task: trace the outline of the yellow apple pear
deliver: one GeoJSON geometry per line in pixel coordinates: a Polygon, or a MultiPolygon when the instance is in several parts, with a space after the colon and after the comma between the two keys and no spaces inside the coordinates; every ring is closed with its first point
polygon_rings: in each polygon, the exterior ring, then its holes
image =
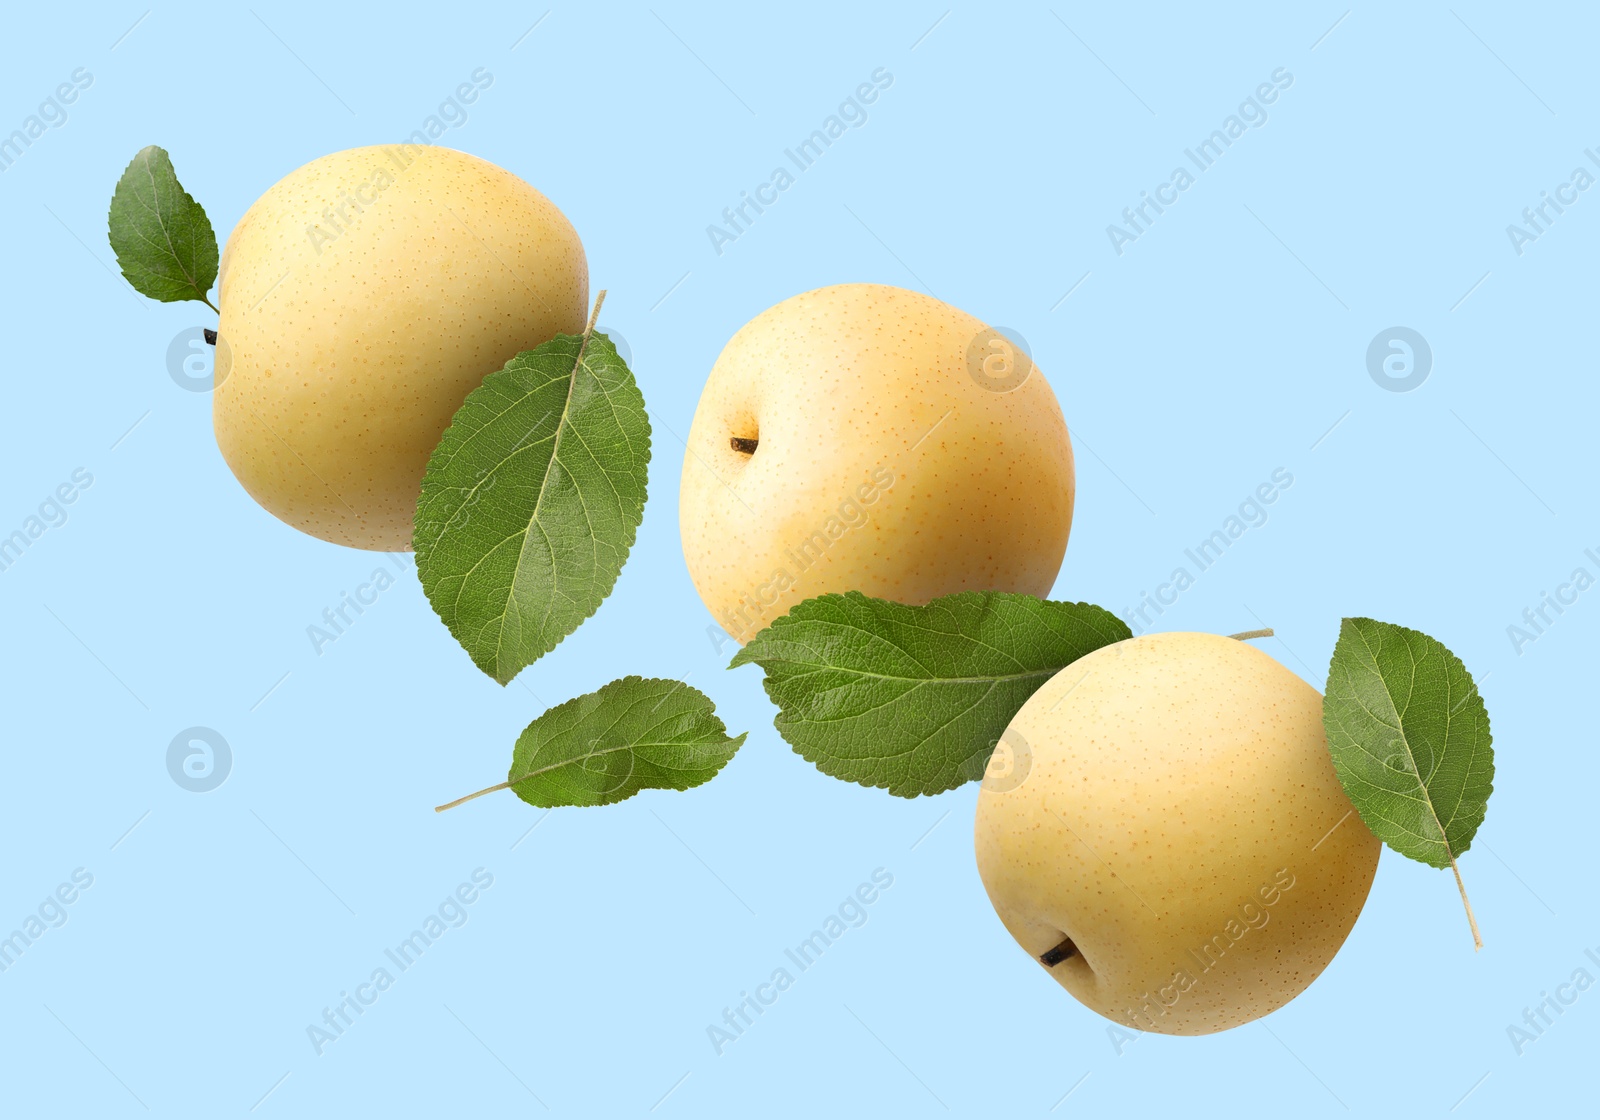
{"type": "Polygon", "coordinates": [[[1194,632],[1142,636],[1101,648],[1063,669],[1032,696],[1014,718],[990,763],[1004,778],[985,781],[978,798],[975,837],[978,870],[999,918],[1021,947],[1081,1003],[1128,1028],[1187,1035],[1217,1032],[1264,1016],[1297,996],[1326,968],[1356,922],[1374,877],[1381,844],[1362,822],[1338,781],[1326,743],[1319,693],[1264,652],[1236,639],[1194,632]]]}
{"type": "Polygon", "coordinates": [[[916,605],[961,590],[998,590],[1046,596],[1058,575],[1070,531],[1074,498],[1073,456],[1068,431],[1053,391],[1025,352],[982,321],[927,295],[878,284],[847,284],[814,290],[783,301],[749,321],[727,344],[710,373],[689,432],[680,489],[680,532],[689,572],[706,606],[725,631],[741,644],[804,598],[849,590],[916,605]]]}
{"type": "Polygon", "coordinates": [[[220,317],[213,422],[221,453],[242,485],[263,508],[296,528],[331,542],[367,549],[410,550],[414,512],[427,459],[467,394],[517,354],[563,333],[580,334],[586,322],[588,275],[584,247],[557,206],[517,176],[477,157],[447,148],[402,144],[351,149],[316,159],[277,182],[249,209],[230,236],[219,266],[220,317]]]}

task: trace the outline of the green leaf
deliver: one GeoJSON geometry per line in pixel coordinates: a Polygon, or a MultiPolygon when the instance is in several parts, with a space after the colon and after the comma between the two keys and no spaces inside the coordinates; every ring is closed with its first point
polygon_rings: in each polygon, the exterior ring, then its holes
{"type": "Polygon", "coordinates": [[[1060,669],[1097,648],[1132,637],[1128,626],[1105,609],[1088,604],[1045,601],[1018,593],[962,592],[912,606],[851,593],[825,595],[801,602],[754,637],[728,667],[757,663],[764,669],[766,693],[781,710],[774,723],[785,741],[826,774],[907,797],[939,793],[980,777],[997,740],[1025,701],[1060,669]]]}
{"type": "Polygon", "coordinates": [[[140,293],[162,302],[200,301],[215,309],[206,295],[216,282],[219,256],[216,237],[205,211],[180,185],[167,151],[151,145],[135,155],[116,186],[109,210],[109,239],[125,279],[140,293]]]}
{"type": "Polygon", "coordinates": [[[1437,640],[1421,632],[1365,618],[1345,618],[1333,655],[1324,702],[1324,722],[1336,772],[1362,819],[1377,836],[1402,855],[1442,869],[1467,850],[1485,815],[1494,775],[1489,720],[1481,695],[1462,662],[1437,640]]]}
{"type": "Polygon", "coordinates": [[[503,684],[558,644],[595,611],[614,586],[643,517],[651,430],[634,377],[605,334],[591,333],[584,337],[563,335],[514,358],[466,397],[427,464],[415,520],[414,544],[420,581],[437,613],[480,669],[503,684]]]}
{"type": "Polygon", "coordinates": [[[1467,850],[1486,813],[1494,772],[1489,721],[1482,697],[1463,663],[1437,640],[1418,631],[1366,618],[1345,618],[1333,654],[1323,708],[1325,729],[1337,776],[1364,823],[1380,839],[1402,855],[1454,873],[1477,948],[1483,944],[1455,858],[1467,850]]]}
{"type": "Polygon", "coordinates": [[[745,740],[745,733],[731,739],[710,698],[684,682],[629,676],[549,710],[531,722],[516,742],[507,782],[445,806],[441,810],[489,792],[509,788],[527,803],[540,807],[604,805],[622,801],[645,789],[687,789],[707,782],[727,764],[745,740]]]}

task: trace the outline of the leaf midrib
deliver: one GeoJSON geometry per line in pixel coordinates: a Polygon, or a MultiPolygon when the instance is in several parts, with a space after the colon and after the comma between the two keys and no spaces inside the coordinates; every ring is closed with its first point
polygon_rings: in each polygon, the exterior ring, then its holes
{"type": "MultiPolygon", "coordinates": [[[[1438,815],[1431,790],[1421,774],[1405,727],[1404,716],[1388,683],[1378,665],[1377,653],[1368,641],[1365,633],[1357,627],[1357,633],[1369,655],[1380,686],[1394,711],[1400,742],[1404,748],[1413,773],[1422,792],[1421,802],[1426,806],[1439,834],[1438,844],[1443,848],[1452,865],[1455,861],[1448,834],[1438,815]]],[[[1403,644],[1411,665],[1411,692],[1415,690],[1417,659],[1408,642],[1403,644]]],[[[1451,715],[1447,710],[1445,716],[1444,743],[1448,746],[1451,715]]],[[[1448,677],[1448,665],[1444,668],[1448,677]]]]}
{"type": "MultiPolygon", "coordinates": [[[[710,740],[666,740],[632,742],[593,751],[549,764],[530,771],[518,778],[509,781],[508,785],[515,786],[546,773],[568,766],[577,765],[587,760],[618,752],[631,750],[635,751],[658,747],[688,747],[713,745],[710,740]]],[[[674,767],[668,769],[683,769],[674,767]]],[[[724,736],[725,740],[731,737],[724,736]]]]}
{"type": "MultiPolygon", "coordinates": [[[[654,740],[630,742],[607,748],[588,752],[532,770],[520,778],[507,782],[513,787],[545,773],[594,758],[624,750],[637,750],[653,747],[710,745],[711,735],[704,735],[698,739],[684,740],[654,740]]],[[[614,715],[602,732],[602,736],[613,732],[641,705],[652,697],[648,693],[632,699],[628,706],[614,715]]],[[[663,724],[683,714],[681,710],[665,712],[656,726],[663,724]]],[[[652,707],[651,715],[677,691],[676,685],[652,707]]],[[[722,735],[725,742],[729,739],[724,730],[722,735]]]]}
{"type": "MultiPolygon", "coordinates": [[[[978,677],[898,677],[879,675],[828,665],[816,666],[846,672],[856,672],[874,679],[958,683],[983,683],[991,681],[1024,679],[1033,676],[1055,673],[1079,658],[1072,658],[1055,667],[1042,670],[1030,670],[1012,674],[985,675],[978,677]]],[[[825,628],[833,627],[858,633],[871,641],[886,645],[926,669],[922,661],[907,645],[853,619],[824,618],[820,617],[802,619],[805,624],[820,624],[825,628]]],[[[1021,660],[978,634],[964,634],[923,624],[918,618],[909,613],[904,617],[892,619],[894,624],[940,639],[962,637],[1002,658],[1014,661],[1021,660]]],[[[765,659],[752,656],[745,660],[745,653],[741,651],[729,668],[752,662],[761,663],[767,660],[798,664],[810,663],[778,658],[765,659]]],[[[773,640],[789,641],[796,645],[805,645],[802,639],[787,639],[779,632],[773,640]]]]}
{"type": "MultiPolygon", "coordinates": [[[[160,210],[160,191],[152,167],[152,160],[148,155],[144,161],[144,169],[150,182],[154,207],[147,208],[154,218],[158,227],[166,241],[167,251],[178,266],[190,288],[201,295],[197,279],[186,265],[173,244],[172,238],[160,210]]],[[[134,200],[138,201],[137,193],[134,200]]]]}
{"type": "Polygon", "coordinates": [[[918,685],[937,684],[992,684],[1043,676],[1053,676],[1063,668],[1065,664],[1044,669],[1008,674],[991,674],[979,676],[952,677],[940,676],[921,677],[899,676],[850,668],[833,664],[804,662],[785,659],[783,664],[801,666],[813,671],[834,671],[874,680],[910,683],[918,685]]]}
{"type": "MultiPolygon", "coordinates": [[[[570,412],[579,372],[585,368],[584,363],[590,332],[586,329],[567,379],[567,388],[552,444],[551,454],[540,483],[539,493],[534,508],[524,529],[522,542],[506,593],[506,602],[496,634],[494,663],[498,674],[501,664],[507,628],[505,618],[516,601],[524,570],[524,561],[535,526],[544,531],[540,518],[545,497],[549,490],[551,478],[558,464],[562,439],[569,424],[570,412]]],[[[540,625],[541,633],[548,618],[548,606],[545,619],[540,625]]],[[[552,563],[552,581],[557,573],[552,563]]]]}

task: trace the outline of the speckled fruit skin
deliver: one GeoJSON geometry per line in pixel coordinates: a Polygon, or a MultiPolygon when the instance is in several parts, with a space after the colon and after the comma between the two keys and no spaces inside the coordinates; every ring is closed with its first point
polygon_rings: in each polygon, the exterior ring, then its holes
{"type": "Polygon", "coordinates": [[[1000,919],[1023,949],[1035,959],[1070,936],[1079,951],[1047,971],[1080,1002],[1129,1028],[1193,1036],[1227,1029],[1267,1015],[1301,993],[1328,965],[1358,918],[1374,877],[1381,844],[1358,817],[1337,779],[1325,741],[1319,693],[1279,663],[1247,643],[1211,634],[1167,633],[1136,638],[1099,649],[1062,670],[1026,702],[1009,727],[1026,743],[1027,778],[1005,793],[1006,782],[979,791],[975,833],[978,870],[1000,919]]]}
{"type": "Polygon", "coordinates": [[[417,145],[356,148],[326,156],[295,170],[267,191],[239,221],[220,260],[218,374],[212,416],[219,448],[238,480],[262,507],[287,523],[324,540],[364,549],[410,551],[413,516],[427,459],[467,394],[518,352],[585,327],[588,293],[587,261],[577,233],[555,205],[518,177],[481,159],[450,149],[417,145]]]}
{"type": "Polygon", "coordinates": [[[930,296],[884,285],[850,284],[817,289],[785,300],[752,319],[729,341],[712,369],[688,435],[680,493],[680,528],[686,562],[700,597],[724,630],[741,644],[804,598],[849,590],[914,604],[970,588],[1048,595],[1060,568],[1070,531],[1074,497],[1073,457],[1068,432],[1053,391],[1036,366],[1020,385],[1003,392],[984,387],[969,373],[968,346],[985,327],[981,321],[930,296]],[[758,440],[753,455],[734,449],[733,438],[758,440]]]}

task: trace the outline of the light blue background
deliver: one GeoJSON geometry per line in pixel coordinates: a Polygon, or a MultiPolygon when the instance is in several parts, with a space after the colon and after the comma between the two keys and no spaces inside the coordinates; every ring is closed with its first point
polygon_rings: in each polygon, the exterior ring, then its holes
{"type": "Polygon", "coordinates": [[[1600,945],[1592,840],[1598,785],[1592,702],[1600,591],[1585,596],[1519,656],[1505,630],[1600,545],[1593,488],[1594,274],[1600,191],[1590,191],[1519,257],[1504,230],[1600,144],[1592,82],[1595,21],[1575,6],[1379,9],[1266,5],[1204,15],[1169,8],[866,6],[563,8],[521,7],[284,4],[160,6],[121,5],[8,13],[0,131],[9,131],[79,65],[95,83],[0,179],[6,241],[0,529],[9,532],[79,466],[95,483],[0,581],[5,713],[0,932],[11,930],[79,866],[95,883],[0,980],[0,1109],[20,1115],[300,1116],[478,1114],[880,1116],[1173,1115],[1501,1115],[1533,1105],[1593,1110],[1600,990],[1586,995],[1519,1057],[1505,1030],[1600,945]],[[1129,608],[1279,466],[1295,485],[1160,622],[1160,629],[1278,629],[1267,649],[1320,688],[1341,615],[1365,614],[1418,627],[1449,643],[1482,681],[1497,741],[1496,792],[1477,842],[1461,863],[1487,946],[1474,954],[1452,878],[1385,852],[1366,912],[1326,975],[1265,1022],[1199,1040],[1146,1036],[1118,1053],[1101,1021],[1050,983],[1006,935],[985,899],[969,841],[975,789],[907,802],[823,777],[778,739],[756,670],[727,673],[680,556],[675,501],[684,433],[715,355],[741,323],[787,295],[846,280],[917,287],[1025,336],[1061,400],[1079,452],[1078,518],[1055,595],[1129,608]],[[218,457],[206,396],[177,388],[165,368],[169,340],[212,313],[137,299],[115,273],[104,229],[110,189],[135,150],[159,142],[224,237],[252,201],[291,168],[337,149],[404,138],[480,65],[495,81],[445,142],[511,168],[556,201],[583,235],[606,326],[626,339],[656,425],[651,504],[618,589],[589,623],[505,690],[472,668],[408,575],[318,657],[305,630],[379,561],[296,533],[254,506],[218,457]],[[514,736],[538,711],[625,673],[686,677],[749,742],[711,785],[546,817],[504,793],[439,817],[431,806],[502,778],[514,736]],[[855,128],[719,258],[704,230],[879,66],[895,81],[855,128]],[[1294,86],[1120,258],[1104,231],[1279,66],[1294,86]],[[479,866],[495,885],[320,1058],[305,1031],[479,866]],[[720,1058],[705,1031],[879,866],[895,885],[720,1058]],[[204,796],[179,789],[165,768],[168,741],[192,724],[217,728],[235,752],[228,782],[204,796]],[[1434,369],[1416,392],[1385,392],[1366,371],[1368,341],[1398,323],[1430,340],[1434,369]]]}

